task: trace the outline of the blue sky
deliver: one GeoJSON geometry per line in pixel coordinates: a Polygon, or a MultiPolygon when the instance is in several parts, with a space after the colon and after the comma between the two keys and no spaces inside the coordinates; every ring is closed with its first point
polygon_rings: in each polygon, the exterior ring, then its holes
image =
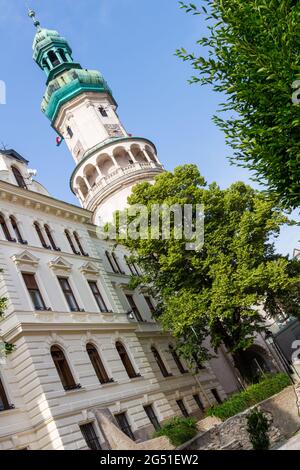
{"type": "MultiPolygon", "coordinates": [[[[178,0],[28,0],[30,7],[35,9],[42,26],[57,30],[67,38],[73,50],[74,59],[85,68],[101,70],[112,89],[119,106],[119,115],[129,133],[149,138],[157,145],[159,156],[166,168],[172,170],[175,166],[186,163],[196,163],[209,182],[216,181],[224,188],[236,180],[250,181],[250,173],[245,170],[231,166],[226,158],[230,153],[222,133],[216,128],[211,119],[222,99],[208,88],[197,85],[189,85],[187,81],[192,72],[190,65],[179,60],[174,54],[175,48],[183,46],[190,50],[196,50],[195,42],[205,30],[200,18],[187,15],[178,7],[178,0]]],[[[74,162],[65,145],[56,148],[54,131],[39,109],[45,86],[45,76],[32,59],[32,43],[35,30],[27,14],[24,0],[0,0],[0,79],[7,83],[7,104],[0,107],[0,142],[15,149],[30,161],[30,167],[38,169],[38,180],[45,185],[54,196],[76,204],[76,200],[69,189],[69,177],[74,167],[74,162]]],[[[293,248],[299,245],[299,228],[284,228],[276,245],[281,253],[291,253],[293,248]]]]}

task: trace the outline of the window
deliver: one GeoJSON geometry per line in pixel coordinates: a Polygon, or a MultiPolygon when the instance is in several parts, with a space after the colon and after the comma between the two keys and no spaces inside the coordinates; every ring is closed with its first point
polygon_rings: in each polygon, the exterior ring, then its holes
{"type": "Polygon", "coordinates": [[[138,271],[136,266],[133,262],[129,261],[129,259],[125,254],[124,258],[127,265],[130,271],[133,276],[138,276],[140,275],[139,271],[138,271]]]}
{"type": "Polygon", "coordinates": [[[88,255],[84,250],[82,246],[81,242],[77,233],[75,232],[74,233],[73,232],[74,238],[80,251],[80,252],[82,255],[87,257],[88,255]]]}
{"type": "Polygon", "coordinates": [[[118,425],[123,432],[130,438],[133,440],[135,440],[135,438],[132,431],[126,415],[126,413],[123,413],[115,415],[118,425]]]}
{"type": "Polygon", "coordinates": [[[80,426],[80,429],[83,436],[89,449],[92,450],[101,450],[101,446],[98,438],[95,431],[93,423],[89,423],[80,426]]]}
{"type": "Polygon", "coordinates": [[[87,344],[87,345],[86,349],[90,359],[100,383],[103,384],[113,382],[113,380],[109,378],[106,371],[98,352],[93,344],[87,344]]]}
{"type": "Polygon", "coordinates": [[[71,248],[74,254],[78,255],[81,253],[77,251],[74,244],[71,236],[68,230],[65,230],[65,234],[71,248]]]}
{"type": "Polygon", "coordinates": [[[99,109],[100,114],[104,117],[108,117],[108,115],[106,109],[102,106],[100,106],[99,109]]]}
{"type": "Polygon", "coordinates": [[[116,266],[117,269],[117,273],[118,272],[121,274],[125,274],[124,271],[123,272],[119,264],[117,257],[113,251],[112,253],[112,257],[116,266]]]}
{"type": "Polygon", "coordinates": [[[111,255],[107,250],[105,253],[108,261],[114,273],[119,273],[118,267],[116,266],[115,265],[114,261],[111,256],[111,255]]]}
{"type": "Polygon", "coordinates": [[[34,306],[35,310],[41,311],[43,310],[47,310],[43,299],[41,294],[34,274],[28,273],[22,273],[23,278],[26,286],[29,293],[34,306]]]}
{"type": "Polygon", "coordinates": [[[73,134],[74,135],[72,130],[70,126],[67,127],[67,132],[70,138],[73,138],[73,134]]]}
{"type": "Polygon", "coordinates": [[[35,229],[40,241],[42,246],[47,249],[51,249],[51,247],[47,244],[43,234],[40,226],[38,222],[35,222],[34,225],[35,229]]]}
{"type": "Polygon", "coordinates": [[[53,237],[52,234],[50,227],[47,224],[44,226],[46,234],[51,245],[53,250],[56,251],[61,251],[60,248],[57,247],[53,237]]]}
{"type": "Polygon", "coordinates": [[[98,287],[97,282],[93,281],[88,281],[88,283],[90,287],[98,306],[101,312],[107,312],[108,310],[106,305],[100,292],[98,287]]]}
{"type": "Polygon", "coordinates": [[[143,322],[144,321],[136,305],[132,295],[126,294],[126,297],[128,302],[137,321],[143,322]]]}
{"type": "Polygon", "coordinates": [[[14,167],[12,167],[12,171],[18,185],[20,187],[24,189],[27,189],[27,186],[23,177],[21,173],[18,168],[14,167]]]}
{"type": "Polygon", "coordinates": [[[79,312],[80,311],[79,306],[74,295],[68,279],[64,278],[58,277],[58,280],[60,284],[62,290],[65,296],[65,298],[71,311],[75,312],[79,312]]]}
{"type": "Polygon", "coordinates": [[[48,57],[50,60],[53,67],[59,66],[60,62],[57,56],[53,51],[49,51],[48,56],[48,57]]]}
{"type": "Polygon", "coordinates": [[[215,389],[211,389],[211,392],[218,404],[221,404],[222,402],[222,400],[217,390],[218,389],[213,388],[215,389]]]}
{"type": "Polygon", "coordinates": [[[58,52],[59,52],[61,59],[62,57],[63,62],[68,62],[68,60],[63,49],[59,49],[58,52]]]}
{"type": "Polygon", "coordinates": [[[3,233],[7,241],[15,241],[11,236],[11,235],[8,228],[5,220],[2,214],[0,214],[0,223],[2,230],[3,233]]]}
{"type": "Polygon", "coordinates": [[[9,403],[7,397],[3,384],[0,377],[0,412],[3,411],[11,409],[12,407],[9,403]]]}
{"type": "Polygon", "coordinates": [[[169,345],[169,350],[181,374],[184,374],[189,372],[184,368],[184,367],[177,353],[172,345],[169,345]]]}
{"type": "Polygon", "coordinates": [[[144,298],[152,314],[156,313],[155,312],[155,308],[151,298],[149,297],[151,296],[144,296],[144,298]]]}
{"type": "Polygon", "coordinates": [[[26,244],[28,243],[24,241],[20,232],[17,221],[16,220],[13,216],[10,216],[10,221],[16,237],[17,241],[22,244],[26,244]]]}
{"type": "Polygon", "coordinates": [[[183,401],[184,400],[177,400],[176,402],[179,408],[182,413],[182,415],[186,418],[190,417],[189,416],[189,414],[187,410],[183,401]]]}
{"type": "Polygon", "coordinates": [[[172,374],[169,373],[160,355],[156,348],[153,345],[151,348],[152,353],[159,368],[161,372],[164,377],[168,377],[172,375],[172,374]]]}
{"type": "Polygon", "coordinates": [[[130,379],[135,378],[140,376],[141,375],[137,374],[134,368],[128,355],[126,350],[121,342],[117,342],[116,344],[116,348],[123,364],[130,379]]]}
{"type": "Polygon", "coordinates": [[[194,395],[193,394],[193,399],[194,399],[199,409],[203,412],[204,412],[205,408],[198,394],[194,395]]]}
{"type": "Polygon", "coordinates": [[[63,386],[66,391],[81,388],[81,386],[76,384],[72,374],[71,370],[63,352],[61,348],[55,345],[51,347],[51,355],[57,371],[63,386]]]}
{"type": "Polygon", "coordinates": [[[154,427],[157,432],[161,427],[161,426],[155,413],[152,405],[148,405],[143,407],[150,421],[154,427]]]}

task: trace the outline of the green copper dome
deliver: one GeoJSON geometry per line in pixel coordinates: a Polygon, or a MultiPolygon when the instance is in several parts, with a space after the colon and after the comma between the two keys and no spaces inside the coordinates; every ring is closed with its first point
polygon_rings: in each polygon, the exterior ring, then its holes
{"type": "Polygon", "coordinates": [[[83,70],[80,64],[74,62],[72,56],[72,51],[66,39],[60,35],[57,31],[43,28],[40,26],[40,22],[36,19],[35,12],[30,10],[28,15],[32,18],[37,31],[33,43],[33,57],[35,61],[39,66],[47,74],[47,88],[42,103],[42,111],[51,121],[53,125],[61,106],[75,97],[85,92],[109,93],[113,99],[111,91],[100,72],[91,70],[83,70]]]}

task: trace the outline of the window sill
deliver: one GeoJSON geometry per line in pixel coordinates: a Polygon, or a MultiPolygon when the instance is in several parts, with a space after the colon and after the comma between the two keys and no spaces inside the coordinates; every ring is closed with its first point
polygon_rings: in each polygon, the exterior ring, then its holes
{"type": "Polygon", "coordinates": [[[15,408],[15,405],[10,405],[10,408],[6,409],[0,411],[0,419],[2,415],[3,416],[7,416],[7,415],[12,413],[13,412],[18,412],[19,410],[15,408]]]}
{"type": "Polygon", "coordinates": [[[106,383],[100,384],[101,388],[107,388],[111,386],[118,385],[120,384],[116,381],[112,380],[112,381],[106,383]]]}
{"type": "Polygon", "coordinates": [[[140,375],[135,376],[137,377],[130,378],[130,381],[133,382],[137,381],[141,379],[142,379],[144,378],[140,375]]]}

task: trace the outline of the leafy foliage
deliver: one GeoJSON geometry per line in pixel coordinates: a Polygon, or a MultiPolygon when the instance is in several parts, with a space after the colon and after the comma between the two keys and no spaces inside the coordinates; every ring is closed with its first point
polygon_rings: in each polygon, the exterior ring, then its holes
{"type": "Polygon", "coordinates": [[[225,420],[270,397],[278,393],[291,384],[289,378],[285,373],[281,373],[274,376],[266,377],[257,384],[251,385],[245,390],[237,394],[232,395],[230,398],[221,404],[211,407],[207,412],[208,416],[214,416],[219,418],[225,420]]]}
{"type": "Polygon", "coordinates": [[[201,37],[197,42],[201,50],[197,53],[189,53],[184,48],[177,50],[177,55],[186,61],[190,62],[194,70],[191,82],[212,86],[213,90],[225,94],[225,102],[220,107],[220,111],[225,111],[224,118],[219,114],[213,118],[218,126],[224,131],[227,142],[235,150],[231,162],[253,170],[258,180],[269,185],[270,190],[276,192],[288,207],[297,207],[300,203],[299,183],[300,179],[300,108],[292,103],[292,84],[299,76],[300,22],[300,1],[291,0],[198,0],[195,5],[180,1],[181,7],[190,13],[202,15],[207,21],[208,32],[206,37],[201,37]]]}
{"type": "Polygon", "coordinates": [[[253,446],[253,450],[268,450],[270,446],[270,440],[268,435],[269,425],[268,421],[265,415],[259,410],[256,409],[251,411],[247,418],[247,430],[250,436],[250,440],[253,446]]]}
{"type": "Polygon", "coordinates": [[[197,427],[197,420],[194,418],[189,418],[173,417],[168,421],[164,424],[160,430],[154,433],[153,437],[167,436],[172,444],[177,447],[183,444],[193,438],[198,432],[197,427]]]}
{"type": "Polygon", "coordinates": [[[215,182],[208,187],[195,164],[175,168],[174,173],[166,172],[156,177],[155,184],[143,183],[135,186],[128,204],[144,204],[150,211],[153,204],[180,204],[205,204],[205,243],[202,251],[186,251],[186,239],[162,239],[161,233],[159,239],[126,239],[119,242],[127,245],[145,274],[137,280],[141,284],[151,286],[151,293],[160,301],[156,315],[164,328],[178,338],[178,352],[188,360],[202,362],[209,357],[203,343],[209,335],[216,351],[222,343],[236,355],[250,347],[257,332],[265,329],[261,306],[271,318],[282,312],[300,317],[300,262],[275,254],[272,239],[278,235],[281,226],[288,222],[288,218],[280,209],[272,197],[253,189],[240,181],[223,190],[215,182]]]}

